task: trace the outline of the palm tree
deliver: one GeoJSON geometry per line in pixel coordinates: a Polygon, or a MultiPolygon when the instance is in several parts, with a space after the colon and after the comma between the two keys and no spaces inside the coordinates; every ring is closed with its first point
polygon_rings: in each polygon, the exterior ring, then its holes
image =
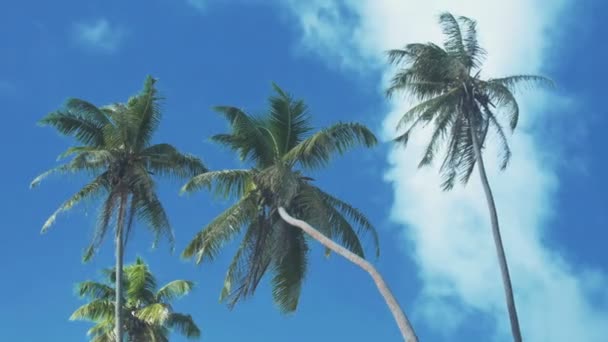
{"type": "MultiPolygon", "coordinates": [[[[185,258],[195,257],[197,263],[214,259],[223,245],[238,236],[245,227],[242,241],[228,269],[220,299],[232,307],[241,299],[253,294],[261,279],[268,270],[273,274],[272,283],[273,299],[282,312],[291,312],[296,310],[307,267],[308,242],[303,231],[281,219],[278,209],[282,207],[301,218],[314,224],[324,235],[337,240],[358,256],[364,257],[364,249],[360,240],[361,234],[370,234],[375,254],[379,254],[377,233],[369,220],[357,209],[314,185],[314,179],[307,176],[303,172],[320,169],[328,164],[332,156],[343,153],[358,145],[372,148],[378,141],[369,129],[359,123],[339,123],[312,133],[311,118],[305,102],[295,99],[273,84],[276,95],[270,97],[268,112],[263,116],[253,116],[235,107],[215,107],[217,111],[230,122],[231,133],[214,135],[211,139],[237,152],[242,161],[248,161],[254,165],[249,169],[214,171],[195,176],[182,188],[182,192],[192,192],[202,188],[213,189],[216,195],[223,197],[235,196],[239,201],[217,217],[195,236],[183,252],[185,258]]],[[[322,239],[321,244],[330,247],[322,239]]]]}
{"type": "MultiPolygon", "coordinates": [[[[137,258],[136,262],[124,268],[125,301],[122,305],[121,310],[125,318],[124,326],[128,342],[169,341],[169,335],[171,331],[176,331],[189,338],[194,339],[200,337],[200,330],[190,315],[174,312],[171,304],[173,300],[188,294],[194,288],[194,283],[184,280],[175,280],[170,282],[158,289],[155,277],[141,258],[137,258]]],[[[115,319],[114,310],[116,294],[114,285],[116,277],[116,268],[104,270],[105,278],[103,282],[86,281],[78,284],[77,289],[80,297],[87,298],[91,301],[81,306],[71,315],[70,320],[87,320],[96,324],[87,332],[93,342],[112,342],[116,341],[114,326],[115,319]]]]}
{"type": "Polygon", "coordinates": [[[403,49],[389,50],[388,57],[391,64],[406,65],[395,74],[387,91],[388,97],[398,91],[405,91],[421,102],[403,114],[397,129],[409,123],[409,128],[395,139],[398,143],[406,145],[412,131],[432,122],[434,127],[431,139],[418,166],[430,165],[442,144],[445,152],[440,169],[443,178],[442,189],[450,190],[458,178],[465,185],[477,164],[489,208],[493,235],[501,271],[513,337],[518,342],[522,340],[506,258],[500,233],[496,208],[484,166],[482,151],[490,127],[496,134],[500,145],[501,169],[506,169],[511,153],[503,127],[499,121],[499,116],[506,116],[510,129],[514,130],[518,124],[519,107],[513,93],[519,86],[552,85],[551,81],[541,76],[529,75],[518,75],[500,78],[484,79],[480,77],[485,51],[479,45],[477,40],[476,21],[466,17],[455,17],[449,13],[443,13],[438,19],[445,37],[443,48],[431,43],[406,45],[403,49]]]}
{"type": "Polygon", "coordinates": [[[207,171],[199,159],[180,152],[168,143],[150,145],[151,138],[161,120],[160,100],[155,87],[155,79],[148,77],[140,94],[129,99],[127,104],[116,104],[99,108],[81,99],[68,99],[64,109],[51,113],[41,120],[40,124],[54,126],[61,134],[73,137],[79,144],[67,149],[59,158],[73,157],[70,161],[40,175],[32,182],[31,187],[37,186],[43,178],[55,173],[84,173],[94,178],[59,207],[48,219],[42,227],[43,234],[54,222],[58,214],[72,208],[78,203],[103,195],[104,199],[92,241],[84,255],[85,260],[90,259],[102,242],[109,228],[110,221],[116,213],[115,245],[117,274],[115,290],[117,299],[115,309],[117,342],[122,342],[122,282],[122,274],[124,249],[135,218],[145,221],[156,237],[155,244],[163,234],[173,244],[173,235],[167,215],[155,191],[156,187],[153,176],[169,176],[183,179],[207,171]]]}

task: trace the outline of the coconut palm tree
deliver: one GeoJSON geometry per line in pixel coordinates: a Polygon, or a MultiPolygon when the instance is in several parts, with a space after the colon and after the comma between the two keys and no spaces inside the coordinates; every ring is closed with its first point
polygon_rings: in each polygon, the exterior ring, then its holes
{"type": "Polygon", "coordinates": [[[476,164],[483,185],[490,213],[493,235],[502,277],[514,341],[521,341],[521,335],[506,257],[500,233],[496,208],[482,158],[482,150],[485,146],[487,133],[491,129],[498,138],[501,162],[500,169],[506,169],[511,155],[505,131],[499,119],[505,117],[511,130],[516,128],[519,115],[519,107],[513,92],[521,86],[552,85],[551,81],[543,77],[534,75],[517,75],[500,78],[484,79],[480,77],[485,51],[478,43],[475,20],[465,17],[455,17],[449,13],[442,13],[439,20],[445,39],[443,47],[431,43],[406,45],[403,49],[390,50],[387,55],[391,64],[403,67],[396,72],[387,91],[388,97],[397,92],[405,92],[421,102],[404,114],[398,125],[398,129],[405,125],[410,125],[395,141],[406,146],[412,131],[429,123],[433,123],[433,132],[429,143],[419,164],[420,167],[431,164],[440,148],[444,148],[445,154],[440,169],[443,179],[442,188],[449,191],[458,179],[466,185],[476,164]]]}
{"type": "MultiPolygon", "coordinates": [[[[124,319],[124,328],[127,342],[169,341],[169,335],[171,331],[175,331],[188,338],[195,339],[200,336],[200,330],[190,315],[174,312],[170,302],[187,294],[194,288],[194,283],[184,280],[175,280],[170,282],[158,289],[155,277],[141,258],[137,258],[136,263],[125,266],[123,282],[126,295],[122,307],[124,319]]],[[[83,320],[90,321],[96,324],[88,332],[92,342],[115,342],[116,338],[114,326],[115,320],[114,310],[116,294],[114,286],[116,277],[116,268],[104,270],[105,278],[103,282],[88,281],[77,284],[77,290],[80,296],[91,300],[75,311],[69,320],[83,320]]]]}
{"type": "Polygon", "coordinates": [[[42,227],[43,234],[54,222],[58,214],[71,209],[80,202],[102,196],[103,200],[93,239],[83,256],[85,260],[90,259],[102,242],[109,228],[112,217],[116,216],[115,243],[117,278],[115,289],[117,298],[115,312],[117,342],[122,342],[122,288],[121,284],[124,249],[135,219],[139,219],[146,223],[155,235],[155,244],[162,235],[166,236],[172,245],[173,235],[167,215],[155,191],[156,185],[153,176],[167,176],[179,178],[188,178],[206,171],[199,159],[179,152],[175,147],[165,143],[152,145],[151,138],[161,120],[160,98],[155,87],[155,79],[148,77],[140,94],[129,99],[127,104],[116,104],[99,108],[88,102],[78,99],[68,99],[64,109],[51,113],[41,120],[39,124],[52,126],[64,135],[73,137],[79,145],[67,149],[59,158],[73,157],[71,160],[40,175],[32,182],[31,187],[37,186],[43,178],[55,173],[85,173],[93,179],[66,201],[51,215],[42,227]]]}
{"type": "MultiPolygon", "coordinates": [[[[232,307],[240,300],[253,294],[261,279],[269,270],[272,274],[272,290],[274,301],[283,313],[296,310],[307,267],[308,242],[303,230],[289,224],[280,217],[279,208],[283,207],[298,217],[314,224],[322,234],[340,242],[357,257],[363,258],[365,254],[360,238],[364,233],[371,237],[375,256],[379,254],[377,233],[369,220],[356,208],[317,187],[306,173],[326,166],[334,155],[343,153],[359,145],[372,148],[378,141],[369,129],[359,123],[341,123],[313,132],[310,114],[305,103],[292,97],[273,84],[275,95],[270,97],[268,111],[262,116],[254,116],[234,107],[218,107],[214,109],[229,121],[231,133],[214,135],[211,139],[237,152],[241,160],[249,162],[253,167],[246,169],[212,171],[193,177],[181,190],[188,193],[204,188],[214,191],[220,197],[237,197],[237,202],[217,217],[197,234],[182,253],[185,258],[195,257],[196,263],[213,260],[224,244],[240,235],[242,240],[228,269],[220,299],[232,307]]],[[[328,254],[332,246],[325,240],[316,239],[325,246],[328,254]]]]}

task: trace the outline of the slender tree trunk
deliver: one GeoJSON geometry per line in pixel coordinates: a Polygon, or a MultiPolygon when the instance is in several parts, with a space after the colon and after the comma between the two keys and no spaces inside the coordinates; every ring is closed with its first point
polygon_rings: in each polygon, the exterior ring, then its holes
{"type": "Polygon", "coordinates": [[[473,127],[475,125],[470,125],[470,129],[478,168],[487,201],[490,214],[493,236],[498,259],[500,267],[505,294],[513,338],[515,342],[521,342],[522,338],[516,308],[506,257],[502,241],[499,225],[497,211],[492,193],[486,173],[485,168],[477,135],[473,127]]]}
{"type": "Polygon", "coordinates": [[[280,216],[288,223],[301,229],[326,247],[357,265],[370,274],[374,281],[379,291],[384,298],[396,321],[404,340],[408,342],[418,342],[418,339],[411,324],[401,308],[399,304],[382,277],[372,264],[341,246],[330,239],[304,221],[293,218],[286,212],[284,208],[280,207],[279,212],[280,216]]]}
{"type": "Polygon", "coordinates": [[[123,342],[124,333],[122,309],[124,305],[123,304],[122,286],[123,272],[124,244],[123,240],[124,236],[124,229],[125,217],[127,202],[127,194],[120,194],[120,202],[118,214],[116,234],[115,240],[116,256],[116,268],[115,291],[115,326],[116,342],[123,342]]]}

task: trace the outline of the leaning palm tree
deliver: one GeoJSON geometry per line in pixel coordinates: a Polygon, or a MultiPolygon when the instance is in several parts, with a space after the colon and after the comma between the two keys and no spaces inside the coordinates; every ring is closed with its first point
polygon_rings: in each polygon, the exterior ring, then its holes
{"type": "MultiPolygon", "coordinates": [[[[356,255],[364,258],[364,248],[360,240],[361,234],[369,234],[374,248],[374,254],[378,255],[378,239],[374,227],[360,211],[316,186],[313,179],[305,175],[306,171],[316,170],[327,165],[335,154],[341,154],[358,145],[370,147],[377,143],[375,136],[363,125],[356,123],[339,123],[313,133],[308,110],[303,101],[294,99],[274,84],[276,95],[271,97],[267,113],[262,116],[253,116],[235,107],[216,107],[217,111],[230,122],[231,133],[214,135],[211,139],[237,152],[241,160],[250,162],[253,166],[248,169],[213,171],[193,177],[183,188],[182,192],[192,192],[202,188],[213,189],[216,194],[222,197],[234,196],[238,199],[236,203],[217,217],[195,236],[183,253],[184,258],[195,257],[196,263],[214,259],[223,245],[236,237],[245,229],[241,243],[228,269],[220,299],[232,307],[241,299],[253,294],[261,279],[269,269],[272,274],[272,291],[275,302],[282,312],[293,312],[297,307],[302,285],[307,269],[308,242],[303,231],[281,219],[278,208],[283,207],[294,215],[315,225],[322,234],[340,242],[356,255]]],[[[327,247],[331,247],[324,240],[318,240],[327,247]]]]}
{"type": "MultiPolygon", "coordinates": [[[[124,316],[124,328],[127,342],[169,341],[169,335],[171,331],[175,331],[188,338],[195,339],[200,336],[200,330],[190,315],[174,312],[170,302],[190,293],[194,286],[192,282],[184,280],[175,280],[170,282],[158,289],[155,277],[141,258],[137,258],[136,263],[125,266],[123,280],[126,296],[121,308],[124,316]]],[[[88,332],[92,342],[116,342],[116,336],[114,326],[115,319],[114,310],[116,295],[114,285],[116,277],[116,268],[104,270],[105,278],[103,282],[88,281],[77,284],[77,291],[81,297],[88,298],[90,302],[81,306],[71,315],[70,320],[83,320],[90,321],[96,324],[88,332]]]]}
{"type": "Polygon", "coordinates": [[[179,152],[175,147],[165,143],[151,145],[151,139],[162,118],[154,78],[148,77],[140,94],[129,99],[127,104],[116,104],[99,108],[83,100],[77,99],[68,100],[64,109],[51,113],[41,120],[39,124],[52,126],[64,135],[73,137],[79,145],[67,149],[59,158],[73,157],[70,161],[40,175],[32,182],[31,187],[37,186],[43,178],[55,173],[84,173],[92,177],[91,181],[65,202],[50,216],[42,228],[43,234],[54,222],[58,214],[71,209],[78,203],[103,195],[104,199],[92,241],[84,255],[85,260],[90,259],[102,242],[109,228],[112,217],[116,216],[115,243],[117,278],[115,290],[117,298],[115,312],[117,342],[122,342],[122,288],[121,284],[124,249],[135,218],[144,221],[155,234],[155,244],[162,235],[166,236],[172,245],[173,235],[169,221],[161,203],[156,194],[154,175],[188,178],[206,171],[199,159],[179,152]]]}
{"type": "Polygon", "coordinates": [[[419,167],[431,164],[442,143],[445,153],[440,171],[443,176],[442,188],[449,191],[458,179],[466,185],[476,164],[483,185],[490,213],[493,234],[502,276],[513,338],[516,342],[522,340],[506,258],[500,232],[496,208],[486,173],[482,156],[487,134],[490,129],[497,135],[500,146],[501,169],[506,169],[511,153],[503,127],[499,120],[500,116],[506,116],[510,129],[514,130],[518,124],[519,107],[513,93],[520,85],[552,85],[551,81],[541,76],[521,75],[490,79],[481,79],[480,74],[485,52],[478,44],[475,21],[466,17],[455,17],[448,13],[443,13],[438,20],[446,37],[443,48],[432,43],[407,45],[402,49],[388,51],[389,63],[405,66],[395,74],[387,91],[388,97],[399,90],[408,93],[420,102],[404,114],[397,126],[409,125],[408,129],[396,138],[396,142],[406,145],[412,131],[432,122],[434,129],[429,143],[420,162],[419,167]]]}

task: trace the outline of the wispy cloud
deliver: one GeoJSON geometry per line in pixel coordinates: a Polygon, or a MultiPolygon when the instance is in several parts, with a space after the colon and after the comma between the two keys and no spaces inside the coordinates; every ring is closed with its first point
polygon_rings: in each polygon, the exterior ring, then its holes
{"type": "Polygon", "coordinates": [[[110,23],[107,19],[101,18],[94,21],[76,24],[74,28],[75,35],[78,42],[85,46],[85,47],[99,51],[110,52],[114,52],[119,48],[125,37],[125,32],[122,28],[110,23]]]}
{"type": "MultiPolygon", "coordinates": [[[[519,94],[522,116],[519,129],[510,139],[513,157],[507,172],[498,172],[491,145],[486,152],[488,171],[497,202],[524,335],[530,342],[605,341],[608,334],[608,282],[605,273],[571,265],[557,250],[546,245],[547,223],[555,214],[552,209],[558,184],[555,164],[550,162],[557,151],[540,144],[532,129],[544,117],[544,113],[553,103],[549,95],[539,92],[532,94],[519,94]]],[[[484,70],[485,74],[497,77],[514,73],[542,73],[542,63],[554,54],[547,49],[552,37],[549,29],[556,26],[560,13],[571,0],[451,1],[376,0],[306,1],[290,0],[287,7],[298,21],[304,46],[330,63],[351,70],[380,70],[387,78],[391,70],[385,66],[384,51],[412,42],[443,42],[436,18],[444,10],[478,19],[480,40],[489,54],[484,70]]],[[[393,184],[395,195],[392,218],[403,225],[404,236],[414,248],[412,256],[419,267],[419,275],[423,285],[415,314],[428,325],[450,334],[468,319],[462,313],[475,312],[491,315],[496,323],[496,341],[508,341],[509,330],[500,278],[490,230],[487,209],[479,181],[474,177],[467,187],[459,186],[451,192],[441,192],[437,168],[416,169],[430,132],[421,132],[410,141],[407,149],[394,148],[388,157],[390,166],[385,178],[393,184]],[[444,314],[458,311],[457,316],[444,314]]],[[[397,99],[392,101],[384,122],[385,137],[393,137],[396,120],[412,105],[406,101],[397,99]]],[[[384,85],[378,85],[379,93],[384,85]]]]}
{"type": "Polygon", "coordinates": [[[203,11],[207,9],[208,4],[208,0],[187,0],[187,3],[191,6],[200,11],[203,11]]]}

